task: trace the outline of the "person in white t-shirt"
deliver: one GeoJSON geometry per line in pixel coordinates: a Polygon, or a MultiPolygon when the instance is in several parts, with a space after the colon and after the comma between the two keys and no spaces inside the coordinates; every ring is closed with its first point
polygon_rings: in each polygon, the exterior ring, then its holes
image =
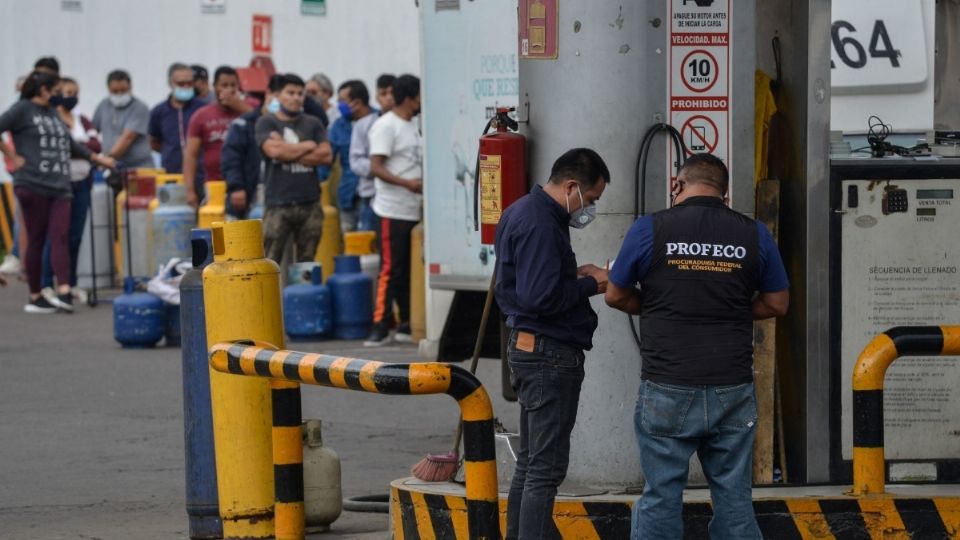
{"type": "Polygon", "coordinates": [[[408,74],[397,78],[393,83],[394,108],[376,120],[369,132],[371,164],[370,168],[375,180],[375,195],[371,206],[378,219],[381,265],[374,314],[374,328],[364,346],[381,346],[390,339],[389,331],[393,317],[393,303],[397,304],[400,320],[393,338],[399,342],[411,342],[410,311],[410,270],[411,232],[421,219],[422,183],[422,159],[421,138],[418,125],[413,119],[420,113],[420,79],[408,74]]]}

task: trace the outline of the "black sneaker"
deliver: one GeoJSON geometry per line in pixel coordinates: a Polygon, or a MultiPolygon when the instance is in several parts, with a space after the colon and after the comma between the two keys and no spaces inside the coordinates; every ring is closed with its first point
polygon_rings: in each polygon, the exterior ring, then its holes
{"type": "Polygon", "coordinates": [[[57,308],[62,311],[67,313],[71,313],[74,311],[72,294],[69,293],[65,294],[61,294],[51,299],[50,303],[57,308]]]}
{"type": "Polygon", "coordinates": [[[41,296],[36,299],[31,301],[24,306],[24,312],[31,314],[51,314],[56,313],[57,307],[48,302],[46,298],[41,296]]]}
{"type": "Polygon", "coordinates": [[[363,345],[366,347],[379,347],[384,345],[389,342],[390,333],[386,326],[382,324],[375,324],[372,332],[363,345]]]}
{"type": "Polygon", "coordinates": [[[411,325],[408,323],[401,323],[397,328],[394,337],[395,341],[399,343],[412,343],[412,334],[411,325]]]}

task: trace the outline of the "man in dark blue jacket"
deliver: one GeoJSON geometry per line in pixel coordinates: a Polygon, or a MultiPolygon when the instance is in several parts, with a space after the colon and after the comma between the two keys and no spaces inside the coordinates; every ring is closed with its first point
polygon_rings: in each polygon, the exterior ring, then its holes
{"type": "Polygon", "coordinates": [[[226,213],[238,219],[245,219],[255,202],[256,189],[260,179],[262,155],[255,138],[255,125],[261,116],[279,108],[279,103],[274,99],[280,83],[280,75],[274,75],[270,79],[261,107],[248,112],[231,123],[221,152],[221,169],[227,185],[226,213]]]}
{"type": "Polygon", "coordinates": [[[496,232],[496,298],[510,329],[508,356],[512,384],[520,401],[520,444],[515,471],[508,497],[507,539],[560,539],[552,514],[557,488],[565,477],[569,458],[570,437],[576,418],[581,385],[584,375],[584,350],[591,350],[593,334],[597,326],[597,316],[589,304],[589,297],[605,292],[608,272],[593,265],[578,266],[570,242],[569,227],[583,228],[595,218],[596,204],[610,179],[609,171],[600,156],[591,149],[577,148],[567,152],[554,163],[549,181],[545,186],[538,186],[504,211],[496,232]]]}

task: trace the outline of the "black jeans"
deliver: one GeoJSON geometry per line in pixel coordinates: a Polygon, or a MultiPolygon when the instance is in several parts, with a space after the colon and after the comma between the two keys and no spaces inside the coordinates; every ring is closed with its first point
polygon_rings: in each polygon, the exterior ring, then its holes
{"type": "Polygon", "coordinates": [[[584,354],[581,349],[553,339],[538,335],[530,352],[517,350],[518,330],[512,330],[509,343],[508,356],[512,385],[516,392],[521,406],[520,423],[520,446],[517,456],[516,469],[509,492],[507,515],[507,540],[561,539],[553,518],[553,506],[558,487],[565,478],[569,459],[570,437],[576,418],[581,387],[584,375],[584,354]]]}

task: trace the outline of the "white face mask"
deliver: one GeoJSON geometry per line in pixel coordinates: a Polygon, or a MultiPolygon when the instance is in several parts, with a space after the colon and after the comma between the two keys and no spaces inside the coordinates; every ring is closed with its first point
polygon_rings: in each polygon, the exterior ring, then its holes
{"type": "Polygon", "coordinates": [[[589,206],[584,206],[582,195],[579,184],[577,186],[578,194],[582,207],[570,214],[569,201],[567,198],[566,203],[567,211],[570,215],[569,226],[580,229],[584,228],[596,219],[597,215],[596,203],[589,206]]]}
{"type": "Polygon", "coordinates": [[[123,108],[130,104],[132,100],[132,95],[128,93],[124,94],[110,94],[109,99],[113,106],[119,108],[123,108]]]}

